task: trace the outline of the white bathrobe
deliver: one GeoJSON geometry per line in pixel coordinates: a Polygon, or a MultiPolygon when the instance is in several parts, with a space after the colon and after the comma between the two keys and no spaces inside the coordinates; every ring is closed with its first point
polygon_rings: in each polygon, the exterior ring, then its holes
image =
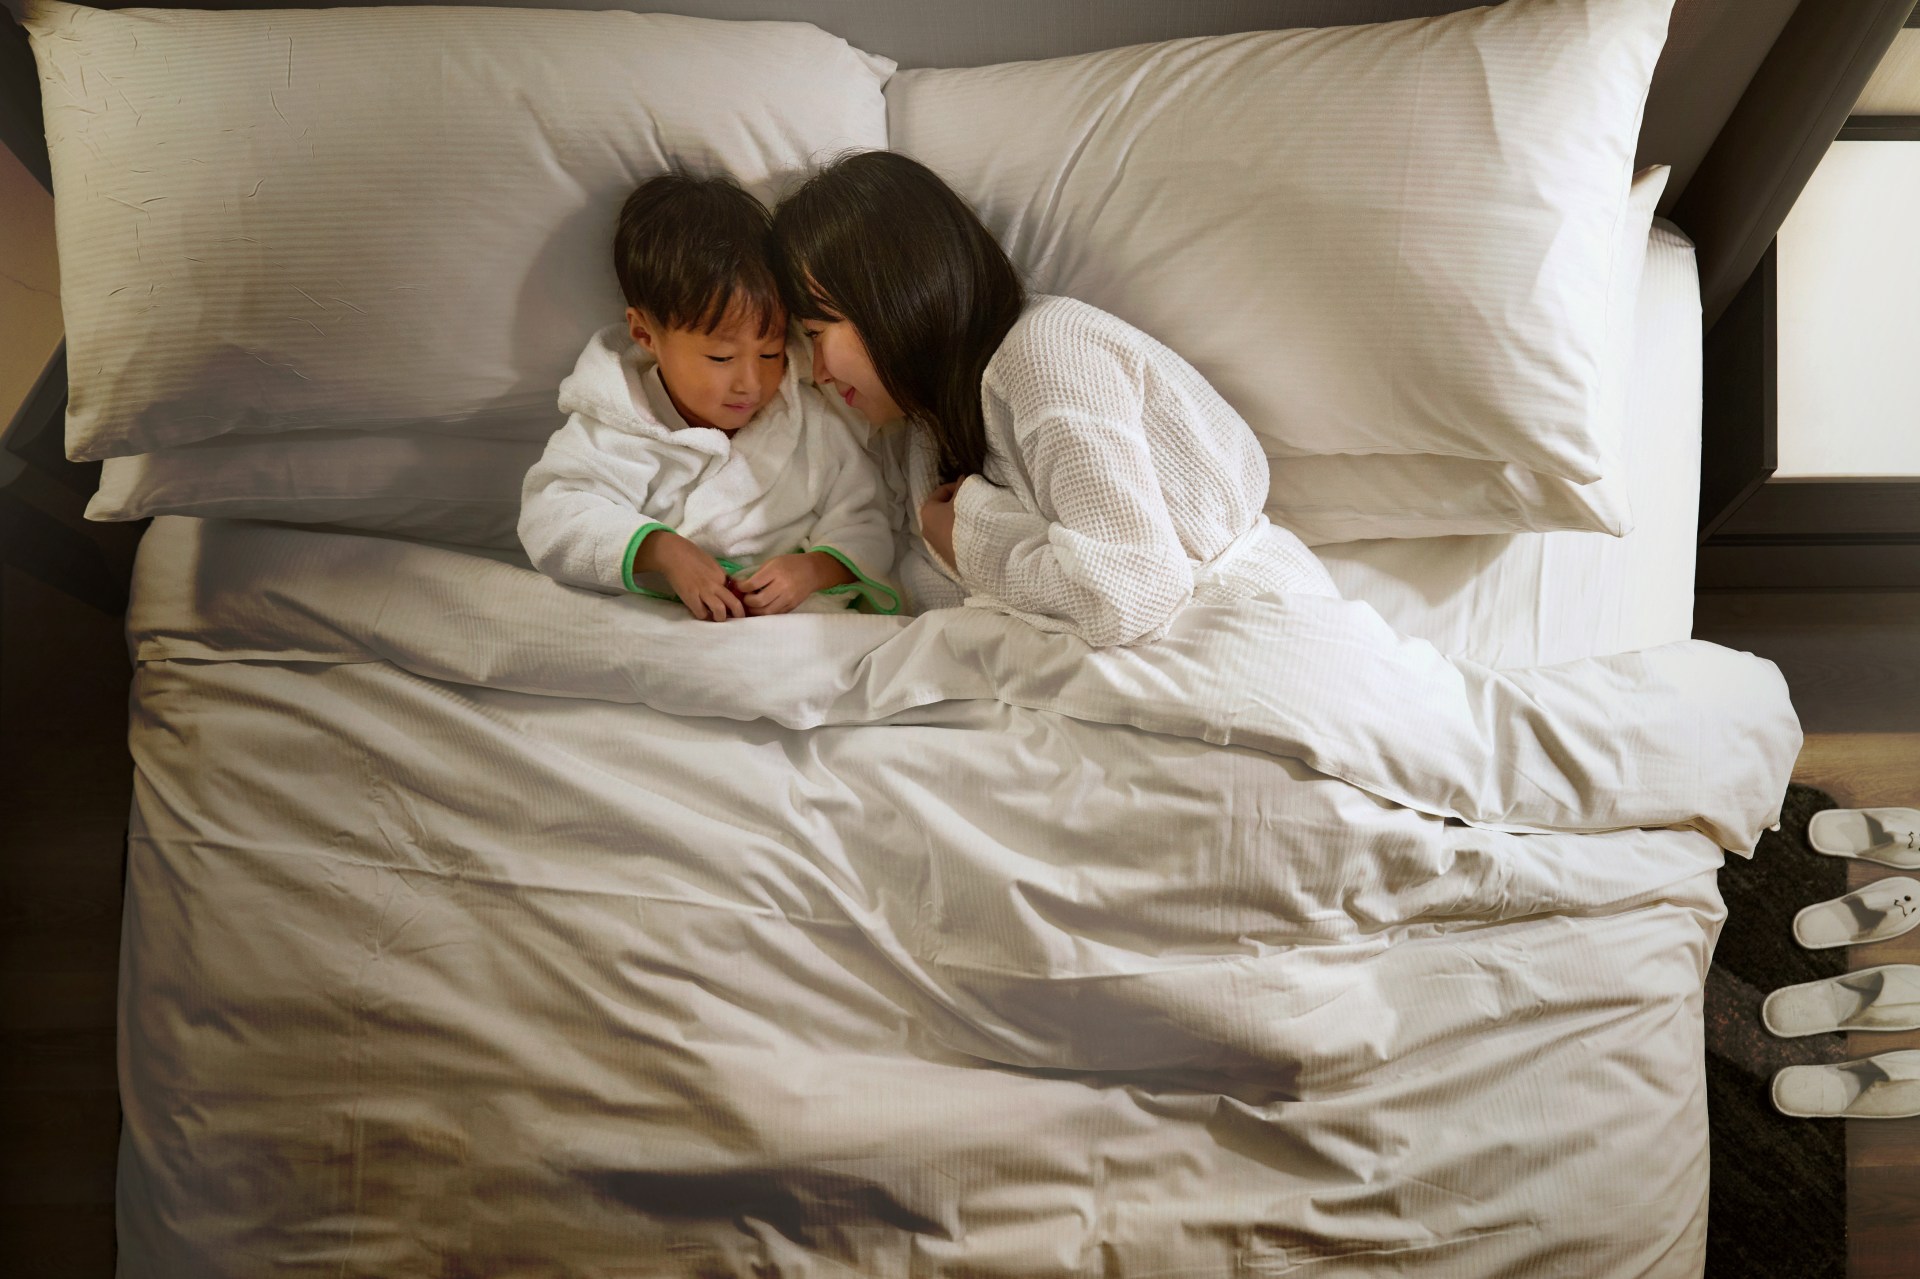
{"type": "MultiPolygon", "coordinates": [[[[899,571],[919,609],[959,603],[1007,611],[1044,630],[1074,633],[1095,646],[1135,644],[1161,637],[1188,601],[1223,602],[1265,593],[1340,594],[1324,567],[1298,537],[1265,518],[1269,464],[1250,427],[1180,355],[1113,315],[1066,297],[1035,297],[989,361],[981,388],[989,455],[985,476],[969,478],[956,495],[954,540],[957,574],[920,546],[903,555],[899,571]]],[[[913,516],[933,484],[931,451],[922,439],[905,443],[913,516]]]]}
{"type": "Polygon", "coordinates": [[[817,550],[832,552],[861,578],[854,585],[814,594],[801,607],[809,611],[840,610],[861,594],[882,611],[892,611],[898,600],[884,580],[893,563],[893,515],[882,503],[880,475],[863,442],[804,379],[810,362],[804,345],[790,345],[788,366],[775,397],[737,433],[687,425],[671,404],[652,355],[632,342],[623,324],[597,332],[560,388],[559,408],[571,415],[525,478],[518,533],[535,567],[560,581],[610,592],[645,589],[629,572],[640,529],[664,524],[718,559],[749,567],[779,554],[817,550]]]}

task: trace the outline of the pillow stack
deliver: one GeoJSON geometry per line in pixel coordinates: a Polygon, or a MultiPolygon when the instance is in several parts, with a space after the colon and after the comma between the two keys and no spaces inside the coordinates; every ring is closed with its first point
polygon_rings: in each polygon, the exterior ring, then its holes
{"type": "Polygon", "coordinates": [[[1499,6],[1393,23],[1189,39],[1040,62],[898,73],[887,86],[890,139],[967,194],[1040,292],[1067,294],[1120,316],[1185,356],[1249,422],[1275,464],[1270,516],[1312,541],[1543,528],[1628,529],[1624,479],[1618,457],[1639,272],[1665,170],[1653,172],[1632,199],[1633,160],[1648,86],[1666,35],[1671,0],[1512,0],[1499,6]]]}
{"type": "Polygon", "coordinates": [[[808,167],[844,149],[893,146],[926,161],[975,204],[1039,292],[1069,294],[1121,316],[1189,358],[1248,420],[1274,462],[1269,515],[1313,541],[1560,528],[1627,530],[1619,451],[1639,265],[1665,170],[1632,177],[1641,113],[1673,0],[1527,0],[1404,22],[1193,39],[1008,66],[903,72],[810,25],[559,10],[411,8],[258,11],[100,10],[37,0],[26,20],[42,73],[68,329],[70,455],[110,460],[90,515],[118,520],[165,512],[310,521],[478,544],[511,545],[520,477],[559,422],[554,393],[589,334],[622,313],[608,248],[618,206],[637,181],[673,166],[730,173],[769,202],[808,167]]]}
{"type": "Polygon", "coordinates": [[[107,11],[47,1],[29,5],[26,23],[40,68],[55,191],[70,378],[66,448],[74,459],[111,459],[90,516],[120,520],[167,512],[333,523],[483,544],[512,545],[521,477],[563,419],[555,397],[589,335],[624,314],[610,251],[619,206],[638,181],[673,167],[730,174],[764,200],[837,151],[886,146],[883,86],[894,66],[806,23],[717,21],[660,14],[432,7],[217,12],[154,9],[107,11]]]}

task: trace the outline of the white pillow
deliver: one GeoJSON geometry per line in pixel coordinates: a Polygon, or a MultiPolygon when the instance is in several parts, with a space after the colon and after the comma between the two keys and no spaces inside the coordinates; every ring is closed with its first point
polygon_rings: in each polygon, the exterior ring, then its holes
{"type": "Polygon", "coordinates": [[[1603,473],[1597,405],[1615,232],[1625,202],[1646,94],[1673,0],[1510,0],[1500,6],[1390,23],[1178,40],[1061,59],[964,69],[900,71],[886,87],[891,144],[928,164],[971,200],[1039,292],[1069,295],[1116,314],[1183,354],[1237,408],[1276,456],[1346,453],[1436,454],[1505,463],[1587,484],[1603,473]]]}
{"type": "Polygon", "coordinates": [[[1627,408],[1635,357],[1635,316],[1655,210],[1670,173],[1668,166],[1652,166],[1636,175],[1617,234],[1616,259],[1606,309],[1606,340],[1601,367],[1598,432],[1604,475],[1587,485],[1529,470],[1518,464],[1431,455],[1328,455],[1271,457],[1267,515],[1313,545],[1365,539],[1580,529],[1624,536],[1632,527],[1624,449],[1627,408]]]}
{"type": "Polygon", "coordinates": [[[593,330],[619,317],[623,304],[612,270],[611,235],[621,201],[637,182],[678,163],[700,172],[727,171],[765,200],[814,162],[842,148],[886,146],[883,85],[893,66],[805,23],[716,21],[660,14],[435,7],[210,12],[154,8],[108,11],[35,0],[25,20],[39,64],[54,185],[69,368],[68,453],[79,460],[137,453],[228,433],[399,427],[541,441],[554,429],[554,393],[593,330]]]}
{"type": "Polygon", "coordinates": [[[523,478],[543,453],[544,441],[497,440],[405,432],[384,434],[314,430],[271,436],[233,434],[147,454],[107,459],[85,516],[98,521],[126,521],[167,514],[271,520],[394,534],[427,541],[518,550],[517,524],[523,478]]]}

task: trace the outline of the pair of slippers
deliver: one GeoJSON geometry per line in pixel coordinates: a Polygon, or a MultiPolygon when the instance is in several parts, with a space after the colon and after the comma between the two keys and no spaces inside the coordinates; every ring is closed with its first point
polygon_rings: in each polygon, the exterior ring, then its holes
{"type": "MultiPolygon", "coordinates": [[[[1761,1019],[1771,1032],[1789,1037],[1846,1031],[1902,1031],[1920,1029],[1920,965],[1894,963],[1773,991],[1764,1004],[1761,1019]]],[[[1772,1086],[1773,1102],[1782,1113],[1798,1117],[1900,1118],[1920,1115],[1920,1050],[1901,1050],[1834,1065],[1789,1066],[1776,1074],[1772,1086]]],[[[1807,907],[1794,918],[1795,939],[1808,948],[1828,948],[1894,938],[1920,925],[1920,880],[1889,876],[1834,900],[1807,907]]],[[[1829,809],[1813,815],[1807,841],[1819,853],[1870,861],[1902,869],[1920,869],[1920,810],[1907,808],[1829,809]]]]}
{"type": "MultiPolygon", "coordinates": [[[[1795,938],[1805,947],[1817,949],[1872,942],[1902,935],[1920,924],[1920,881],[1897,875],[1877,881],[1839,898],[1807,907],[1796,916],[1793,926],[1795,938]]],[[[1901,869],[1920,869],[1920,810],[1907,808],[1829,809],[1815,814],[1808,825],[1808,841],[1815,851],[1831,856],[1853,858],[1901,869]]]]}
{"type": "MultiPolygon", "coordinates": [[[[1762,1021],[1773,1034],[1790,1037],[1844,1031],[1900,1031],[1920,1029],[1920,965],[1894,964],[1859,970],[1837,977],[1784,988],[1769,995],[1762,1009],[1762,1021]]],[[[1772,1083],[1773,1102],[1782,1113],[1798,1117],[1897,1118],[1920,1115],[1920,1050],[1900,1050],[1839,1064],[1789,1066],[1777,1072],[1772,1083]]]]}

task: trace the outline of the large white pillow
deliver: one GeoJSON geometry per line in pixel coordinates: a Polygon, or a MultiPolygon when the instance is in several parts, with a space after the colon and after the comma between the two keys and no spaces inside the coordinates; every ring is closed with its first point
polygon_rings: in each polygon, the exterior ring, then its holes
{"type": "Polygon", "coordinates": [[[1033,63],[899,72],[886,87],[891,145],[926,162],[973,202],[1039,292],[1069,295],[1121,316],[1191,360],[1279,456],[1336,453],[1434,454],[1506,463],[1585,484],[1602,476],[1598,402],[1608,294],[1645,98],[1673,0],[1511,0],[1498,6],[1392,23],[1187,39],[1033,63]]]}
{"type": "Polygon", "coordinates": [[[112,11],[34,0],[25,19],[40,68],[55,195],[69,368],[68,453],[79,460],[137,453],[236,431],[418,429],[541,440],[553,429],[554,394],[591,332],[622,314],[609,247],[617,209],[637,181],[675,165],[728,173],[768,200],[796,173],[841,148],[886,146],[884,84],[894,65],[804,23],[714,21],[661,14],[433,7],[212,12],[153,8],[112,11]]]}

